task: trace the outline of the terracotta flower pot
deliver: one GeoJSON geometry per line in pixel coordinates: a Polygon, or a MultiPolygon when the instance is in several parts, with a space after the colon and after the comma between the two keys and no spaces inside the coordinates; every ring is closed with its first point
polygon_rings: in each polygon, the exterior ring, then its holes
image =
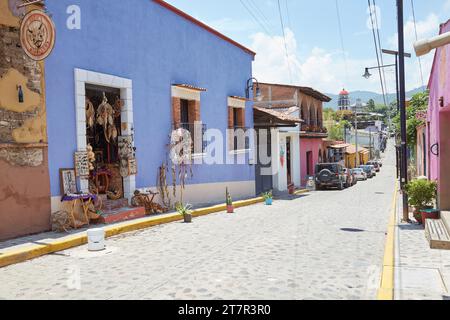
{"type": "Polygon", "coordinates": [[[420,216],[423,224],[425,225],[426,220],[429,219],[439,219],[439,211],[434,209],[423,209],[425,210],[420,210],[420,216]]]}
{"type": "Polygon", "coordinates": [[[227,213],[234,213],[234,209],[233,205],[227,205],[227,213]]]}
{"type": "Polygon", "coordinates": [[[288,190],[290,195],[293,195],[295,191],[295,186],[294,185],[290,185],[289,187],[288,185],[288,190]]]}

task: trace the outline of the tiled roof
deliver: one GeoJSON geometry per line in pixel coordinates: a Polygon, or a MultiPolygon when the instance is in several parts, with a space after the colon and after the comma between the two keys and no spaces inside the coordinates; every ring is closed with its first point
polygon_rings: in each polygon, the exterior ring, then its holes
{"type": "Polygon", "coordinates": [[[174,86],[187,89],[199,91],[205,92],[208,90],[205,88],[197,87],[192,85],[184,84],[176,84],[172,85],[174,86]]]}
{"type": "Polygon", "coordinates": [[[276,118],[277,119],[284,122],[289,122],[296,123],[298,124],[304,122],[300,118],[296,117],[280,112],[276,111],[272,109],[258,107],[254,106],[254,110],[261,112],[276,118]]]}

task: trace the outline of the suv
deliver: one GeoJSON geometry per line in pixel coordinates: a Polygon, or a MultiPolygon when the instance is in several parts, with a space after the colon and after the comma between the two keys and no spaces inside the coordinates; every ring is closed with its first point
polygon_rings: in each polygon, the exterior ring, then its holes
{"type": "Polygon", "coordinates": [[[374,172],[375,173],[373,169],[372,170],[372,166],[366,165],[361,165],[360,168],[366,173],[367,177],[368,178],[370,179],[374,177],[375,176],[374,172]]]}
{"type": "Polygon", "coordinates": [[[344,173],[346,176],[346,182],[345,187],[348,188],[353,186],[354,184],[354,178],[353,174],[350,169],[346,168],[344,168],[344,173]]]}
{"type": "Polygon", "coordinates": [[[367,163],[367,165],[371,165],[374,166],[376,172],[379,173],[380,171],[380,166],[378,162],[376,161],[371,161],[367,163]]]}
{"type": "Polygon", "coordinates": [[[315,176],[316,190],[321,190],[327,187],[336,187],[340,190],[344,189],[347,182],[347,176],[345,175],[344,168],[341,164],[335,163],[326,163],[322,164],[317,164],[315,170],[315,176]]]}

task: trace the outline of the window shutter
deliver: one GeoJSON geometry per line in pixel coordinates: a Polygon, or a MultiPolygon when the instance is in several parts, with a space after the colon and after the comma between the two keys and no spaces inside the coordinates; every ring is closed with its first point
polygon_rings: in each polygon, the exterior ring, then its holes
{"type": "Polygon", "coordinates": [[[177,128],[180,126],[181,122],[181,100],[182,99],[173,97],[172,100],[172,119],[174,127],[177,128]]]}

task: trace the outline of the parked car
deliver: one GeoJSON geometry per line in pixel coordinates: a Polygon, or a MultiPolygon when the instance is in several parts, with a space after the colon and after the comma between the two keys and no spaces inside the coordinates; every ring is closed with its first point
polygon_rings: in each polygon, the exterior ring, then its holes
{"type": "Polygon", "coordinates": [[[345,168],[344,169],[344,173],[346,177],[346,182],[345,187],[348,188],[354,185],[354,180],[353,175],[350,170],[351,169],[345,168]]]}
{"type": "Polygon", "coordinates": [[[355,172],[354,173],[354,169],[350,169],[350,172],[352,176],[353,180],[353,186],[357,184],[358,182],[357,176],[355,172]]]}
{"type": "Polygon", "coordinates": [[[377,172],[374,165],[368,165],[372,171],[373,175],[374,178],[377,174],[377,172]]]}
{"type": "Polygon", "coordinates": [[[374,177],[374,173],[371,167],[367,165],[361,165],[360,167],[364,172],[365,173],[367,178],[370,179],[374,177]]]}
{"type": "Polygon", "coordinates": [[[315,168],[315,176],[316,190],[320,190],[331,187],[336,187],[340,190],[344,189],[347,182],[347,178],[344,171],[344,167],[338,163],[324,163],[322,164],[317,164],[315,168]]]}
{"type": "Polygon", "coordinates": [[[356,168],[352,170],[354,175],[355,175],[356,181],[366,181],[367,179],[367,175],[362,168],[356,168]]]}
{"type": "Polygon", "coordinates": [[[381,168],[378,162],[376,161],[370,161],[366,164],[369,165],[375,166],[374,167],[374,168],[377,173],[380,172],[381,169],[379,168],[381,168]]]}

